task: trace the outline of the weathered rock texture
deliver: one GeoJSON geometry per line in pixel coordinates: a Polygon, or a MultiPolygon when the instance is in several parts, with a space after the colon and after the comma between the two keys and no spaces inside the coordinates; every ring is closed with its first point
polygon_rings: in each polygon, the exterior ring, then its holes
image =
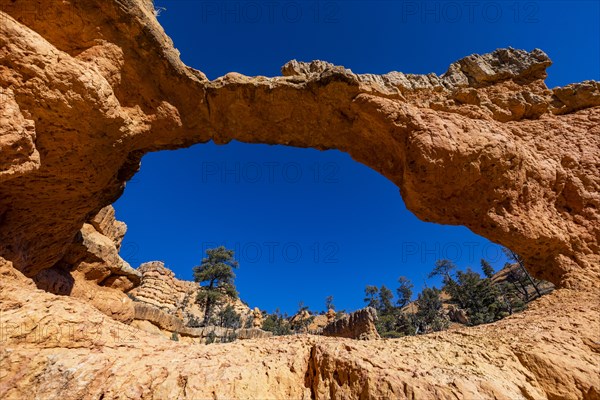
{"type": "Polygon", "coordinates": [[[408,208],[423,220],[449,224],[460,224],[523,255],[532,274],[565,287],[597,286],[599,272],[600,208],[598,190],[600,186],[599,83],[590,81],[548,91],[543,81],[550,61],[542,51],[500,50],[490,54],[470,56],[451,65],[445,75],[410,75],[394,72],[382,76],[353,74],[350,70],[322,62],[307,63],[291,62],[283,68],[284,78],[247,77],[233,72],[210,83],[202,73],[183,66],[172,44],[155,19],[150,1],[135,0],[79,2],[45,1],[42,13],[34,1],[5,2],[0,26],[2,107],[3,120],[0,150],[4,154],[0,190],[0,253],[29,277],[58,263],[85,221],[120,196],[126,182],[138,169],[140,157],[146,152],[181,147],[211,140],[224,144],[231,140],[342,150],[397,183],[408,208]]]}
{"type": "MultiPolygon", "coordinates": [[[[324,62],[287,64],[282,78],[248,77],[233,73],[211,82],[201,73],[185,66],[155,18],[151,0],[73,1],[0,1],[0,256],[9,261],[2,266],[0,317],[9,330],[0,348],[0,398],[197,398],[201,397],[316,398],[388,397],[407,398],[599,398],[598,291],[600,284],[600,89],[597,82],[586,82],[550,90],[543,83],[550,60],[542,51],[500,50],[484,56],[473,55],[452,64],[445,75],[359,75],[324,62]],[[138,332],[133,342],[113,340],[125,326],[78,299],[42,292],[27,279],[56,268],[83,232],[95,236],[84,224],[119,197],[146,152],[183,147],[212,140],[224,144],[232,140],[344,151],[397,184],[408,208],[424,221],[462,225],[521,254],[533,275],[555,283],[560,289],[538,301],[528,312],[489,326],[449,334],[373,343],[346,342],[341,339],[291,338],[204,347],[185,347],[138,332]],[[73,335],[35,340],[35,335],[45,325],[73,328],[73,335]],[[92,339],[87,333],[101,323],[102,334],[92,339]]],[[[64,279],[81,280],[72,271],[64,279]]]]}
{"type": "MultiPolygon", "coordinates": [[[[142,305],[136,305],[136,319],[143,319],[146,312],[141,310],[153,308],[159,311],[169,319],[174,318],[178,319],[183,327],[204,320],[204,308],[195,301],[201,288],[198,283],[177,279],[172,271],[161,262],[155,261],[142,264],[138,269],[142,277],[141,284],[129,292],[129,295],[142,305]]],[[[214,308],[213,313],[216,314],[224,307],[231,305],[234,311],[242,317],[242,326],[252,315],[251,309],[239,299],[226,298],[224,302],[214,308]]],[[[170,329],[163,326],[163,328],[172,331],[177,329],[170,329]]]]}
{"type": "Polygon", "coordinates": [[[326,314],[327,322],[328,323],[335,321],[337,314],[332,308],[329,308],[326,314]]]}
{"type": "Polygon", "coordinates": [[[54,267],[40,271],[34,278],[37,287],[58,295],[67,295],[79,298],[90,303],[108,316],[124,322],[130,322],[134,317],[134,308],[131,300],[124,293],[139,284],[142,275],[119,256],[118,252],[124,235],[126,231],[126,224],[116,220],[113,207],[108,205],[84,225],[62,258],[54,267]]]}
{"type": "Polygon", "coordinates": [[[82,274],[86,280],[93,281],[100,285],[127,291],[140,284],[142,276],[140,272],[130,266],[118,253],[126,227],[119,221],[114,220],[114,211],[110,205],[102,211],[110,208],[112,217],[103,225],[85,223],[74,241],[63,258],[55,267],[74,270],[82,274]],[[109,229],[118,229],[123,233],[118,233],[109,229]]]}
{"type": "Polygon", "coordinates": [[[145,331],[152,334],[174,340],[174,335],[180,341],[187,343],[206,344],[209,337],[211,341],[216,343],[227,342],[234,340],[240,340],[268,338],[273,336],[272,332],[268,332],[257,328],[246,328],[234,329],[217,326],[191,327],[184,325],[181,320],[151,306],[135,302],[134,304],[135,308],[135,318],[130,325],[135,328],[145,331]]]}
{"type": "MultiPolygon", "coordinates": [[[[310,333],[317,334],[321,334],[323,329],[328,323],[328,316],[326,315],[315,315],[314,317],[308,326],[308,332],[310,333]]],[[[337,317],[334,315],[332,319],[333,320],[337,317]]]]}
{"type": "Polygon", "coordinates": [[[141,275],[141,284],[127,294],[134,300],[133,305],[134,309],[132,326],[156,334],[171,338],[174,332],[184,341],[191,343],[203,343],[209,334],[214,336],[217,342],[222,341],[235,334],[238,339],[253,339],[271,337],[272,333],[263,331],[254,325],[254,312],[239,299],[233,299],[226,297],[224,301],[214,307],[213,312],[217,315],[225,306],[232,306],[234,311],[241,317],[241,327],[245,326],[247,321],[253,325],[255,329],[239,329],[235,330],[212,326],[202,327],[195,326],[204,319],[204,308],[195,301],[201,289],[197,283],[177,279],[172,271],[166,268],[163,262],[154,261],[142,264],[137,270],[141,275]]]}
{"type": "Polygon", "coordinates": [[[490,325],[402,339],[366,341],[305,335],[242,341],[226,344],[201,345],[167,340],[106,317],[90,305],[70,297],[54,295],[39,289],[8,262],[0,261],[0,399],[42,398],[79,399],[190,399],[207,398],[348,399],[381,398],[406,399],[599,399],[600,393],[599,297],[594,293],[561,288],[533,303],[527,311],[490,325]]]}
{"type": "Polygon", "coordinates": [[[376,329],[375,323],[377,319],[377,313],[375,309],[371,307],[368,307],[343,316],[337,320],[330,323],[324,327],[322,333],[324,336],[348,338],[354,339],[367,340],[379,339],[380,337],[376,329]]]}
{"type": "Polygon", "coordinates": [[[262,328],[264,322],[264,318],[261,311],[256,306],[252,311],[252,324],[253,328],[262,328]]]}
{"type": "Polygon", "coordinates": [[[272,332],[265,331],[259,328],[254,327],[252,328],[245,328],[239,329],[235,331],[236,337],[238,340],[257,339],[264,338],[268,338],[273,336],[272,332]]]}

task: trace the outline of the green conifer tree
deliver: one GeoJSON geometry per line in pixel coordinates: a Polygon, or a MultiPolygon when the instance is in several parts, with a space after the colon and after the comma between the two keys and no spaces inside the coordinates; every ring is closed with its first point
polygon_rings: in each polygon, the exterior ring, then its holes
{"type": "Polygon", "coordinates": [[[226,295],[232,298],[237,298],[238,294],[235,287],[234,282],[235,275],[233,270],[238,268],[239,264],[234,258],[234,251],[227,249],[223,246],[205,251],[208,256],[203,259],[200,265],[193,268],[194,280],[201,284],[206,283],[198,293],[197,301],[204,304],[205,310],[204,321],[204,325],[208,324],[210,320],[214,306],[226,295]]]}

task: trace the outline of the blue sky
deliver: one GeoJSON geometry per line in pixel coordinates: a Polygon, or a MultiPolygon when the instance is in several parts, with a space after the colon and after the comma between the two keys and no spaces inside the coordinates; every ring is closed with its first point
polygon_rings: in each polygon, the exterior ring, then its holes
{"type": "MultiPolygon", "coordinates": [[[[424,284],[437,285],[437,281],[425,279],[437,258],[451,258],[461,267],[478,267],[483,256],[499,269],[504,263],[499,247],[461,227],[423,223],[406,210],[396,186],[383,177],[340,152],[235,143],[222,146],[204,144],[185,149],[146,154],[140,170],[115,205],[118,218],[129,224],[121,255],[134,266],[149,260],[162,260],[182,279],[192,279],[191,268],[199,263],[205,249],[221,243],[236,250],[240,265],[236,281],[241,297],[251,305],[271,311],[278,307],[291,315],[302,301],[316,311],[324,308],[324,297],[333,294],[337,308],[352,310],[362,306],[364,285],[385,285],[395,290],[397,277],[404,274],[413,281],[418,291],[424,284]]],[[[444,73],[450,63],[471,53],[482,53],[509,46],[530,50],[537,47],[547,52],[555,64],[549,68],[548,87],[600,77],[600,7],[596,1],[463,1],[183,1],[155,0],[156,7],[164,7],[159,19],[173,40],[185,63],[206,73],[210,80],[231,71],[252,75],[275,76],[286,61],[320,59],[343,65],[358,73],[383,73],[395,70],[410,73],[444,73]]]]}

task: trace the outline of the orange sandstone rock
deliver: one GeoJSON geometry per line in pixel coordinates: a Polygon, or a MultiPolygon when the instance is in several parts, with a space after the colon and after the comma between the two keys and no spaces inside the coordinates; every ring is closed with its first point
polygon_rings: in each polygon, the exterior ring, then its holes
{"type": "Polygon", "coordinates": [[[43,18],[26,10],[30,1],[2,1],[0,10],[0,261],[0,398],[14,399],[43,397],[69,399],[126,398],[499,398],[600,399],[599,299],[600,273],[600,99],[598,82],[585,82],[551,90],[543,83],[550,60],[543,52],[502,49],[486,55],[472,55],[451,65],[444,76],[391,73],[383,75],[355,74],[348,69],[323,62],[286,64],[281,77],[267,78],[230,74],[213,81],[185,65],[156,20],[151,0],[85,1],[45,0],[43,18]],[[81,236],[106,256],[119,240],[120,227],[105,228],[101,211],[119,197],[146,152],[183,147],[211,140],[222,144],[232,140],[343,151],[395,182],[408,208],[424,221],[462,225],[519,253],[534,276],[556,283],[558,290],[534,303],[527,311],[491,325],[403,339],[368,342],[307,336],[250,340],[232,344],[201,346],[174,342],[121,323],[130,321],[132,306],[117,307],[127,285],[123,277],[99,284],[108,271],[101,265],[74,271],[60,267],[81,236]],[[47,290],[71,286],[71,292],[58,296],[36,287],[31,278],[46,275],[47,290]]]}

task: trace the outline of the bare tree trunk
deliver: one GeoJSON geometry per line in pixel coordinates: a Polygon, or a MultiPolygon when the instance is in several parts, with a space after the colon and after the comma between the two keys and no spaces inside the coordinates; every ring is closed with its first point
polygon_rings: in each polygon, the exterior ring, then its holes
{"type": "Polygon", "coordinates": [[[207,297],[206,301],[205,310],[204,320],[203,322],[204,326],[208,326],[209,319],[209,315],[211,306],[209,298],[207,297]]]}
{"type": "Polygon", "coordinates": [[[519,279],[519,283],[521,286],[523,292],[525,296],[525,301],[528,302],[530,301],[529,296],[529,294],[527,288],[521,279],[519,279]]]}
{"type": "Polygon", "coordinates": [[[211,291],[212,292],[214,285],[214,280],[211,280],[209,285],[207,289],[208,293],[206,299],[204,322],[203,321],[204,326],[207,326],[209,322],[212,303],[210,295],[211,291]]]}
{"type": "Polygon", "coordinates": [[[520,256],[519,256],[511,250],[510,251],[514,258],[518,263],[520,267],[528,279],[531,284],[534,288],[539,298],[540,296],[541,298],[541,293],[535,282],[529,273],[526,269],[520,256]]]}

